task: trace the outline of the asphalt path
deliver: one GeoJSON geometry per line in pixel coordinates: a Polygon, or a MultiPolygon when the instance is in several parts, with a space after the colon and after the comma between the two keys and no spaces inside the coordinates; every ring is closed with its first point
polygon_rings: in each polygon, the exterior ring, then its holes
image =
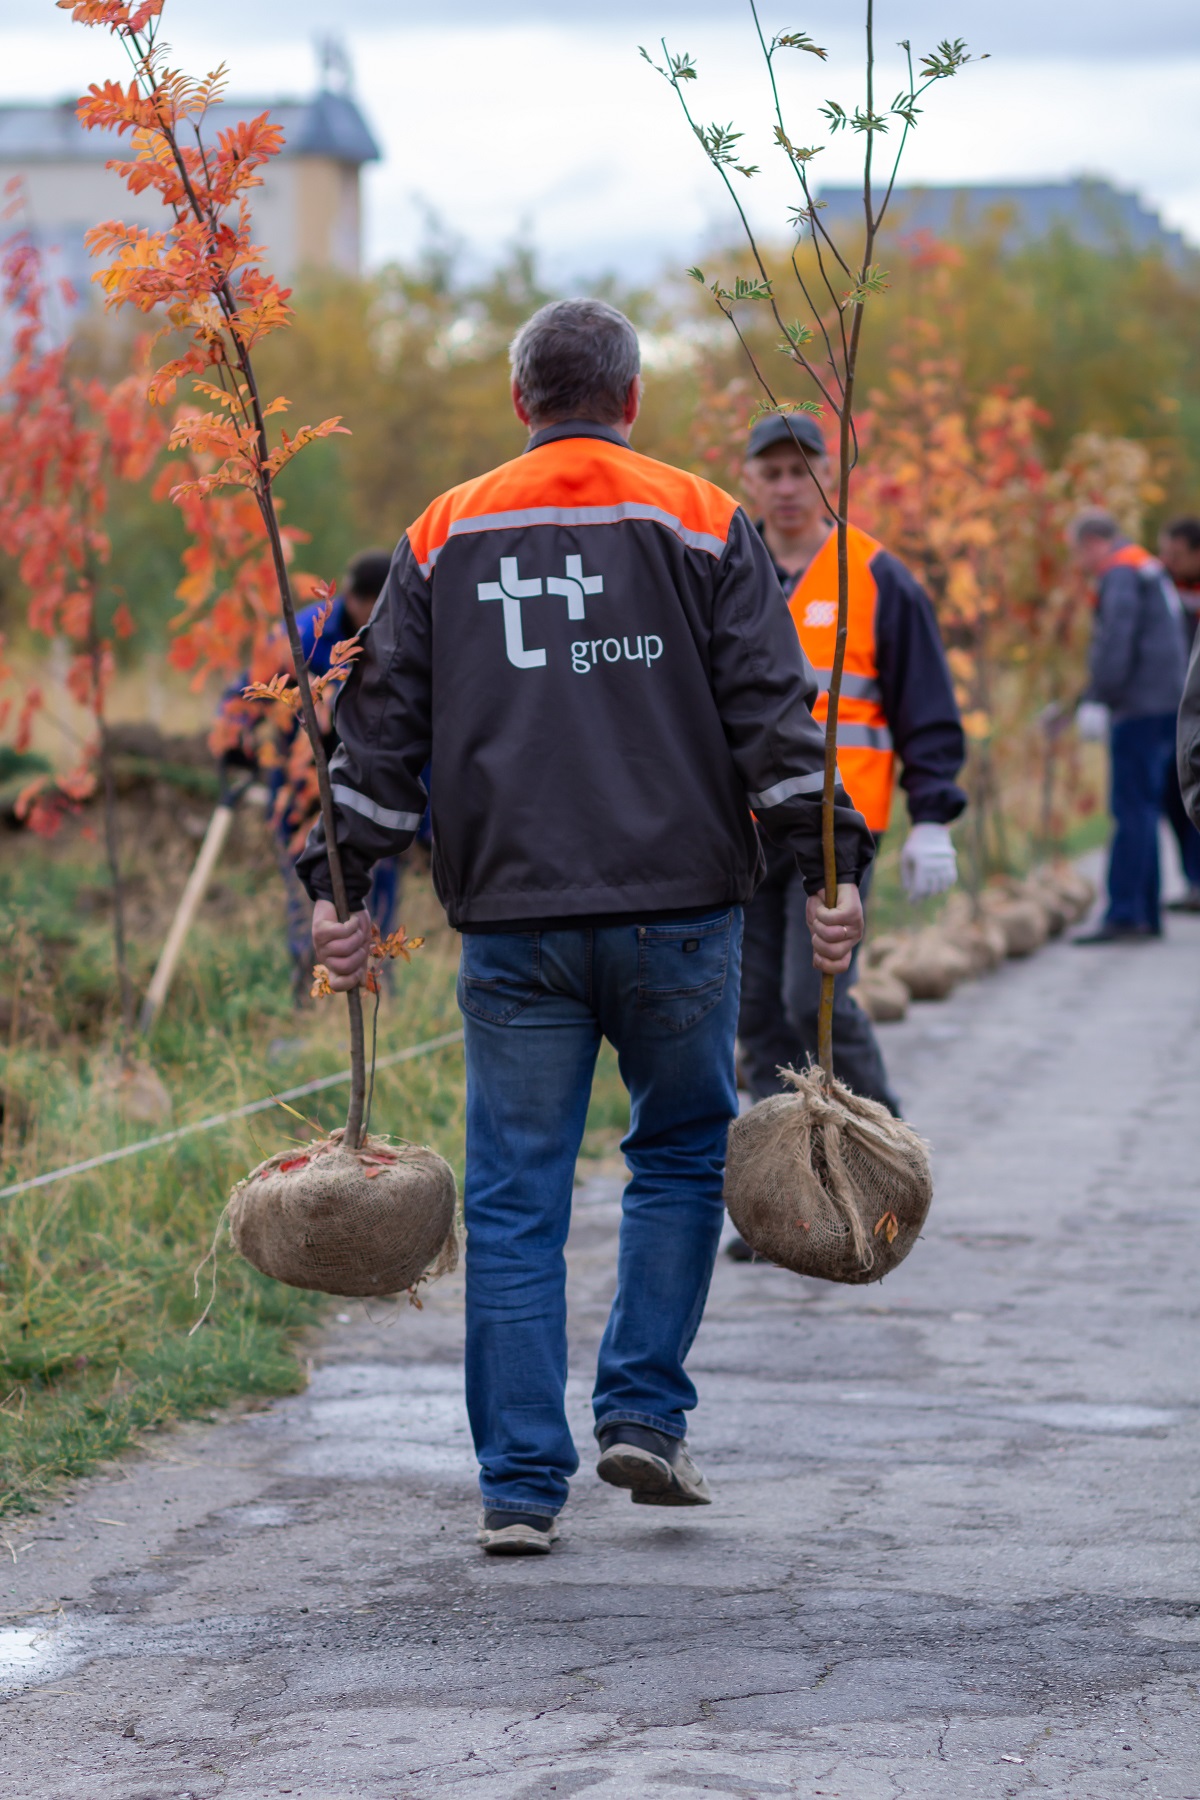
{"type": "Polygon", "coordinates": [[[1034,1794],[1084,1800],[1200,1798],[1200,1328],[1200,919],[1181,919],[1163,944],[1088,950],[1059,944],[889,1028],[884,1043],[910,1116],[936,1147],[937,1193],[928,1229],[908,1263],[878,1287],[845,1290],[722,1259],[692,1362],[702,1396],[690,1442],[715,1491],[711,1509],[640,1509],[593,1477],[587,1391],[612,1282],[620,1171],[608,1168],[581,1184],[570,1246],[573,1350],[572,1416],[583,1461],[552,1558],[486,1560],[473,1545],[477,1506],[460,1382],[461,1280],[444,1282],[424,1308],[349,1305],[314,1346],[308,1391],[263,1410],[154,1437],[141,1452],[8,1532],[0,1551],[0,1794],[48,1800],[258,1800],[262,1797],[523,1800],[804,1796],[930,1800],[1034,1794]]]}

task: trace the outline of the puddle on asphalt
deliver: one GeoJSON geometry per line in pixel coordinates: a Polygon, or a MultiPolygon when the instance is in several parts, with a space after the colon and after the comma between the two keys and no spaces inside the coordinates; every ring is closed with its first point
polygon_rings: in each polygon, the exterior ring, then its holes
{"type": "Polygon", "coordinates": [[[285,1505],[259,1504],[248,1504],[224,1509],[214,1516],[219,1522],[243,1529],[279,1528],[291,1524],[295,1518],[294,1508],[285,1505]]]}
{"type": "Polygon", "coordinates": [[[339,1475],[348,1478],[368,1479],[393,1473],[429,1475],[471,1480],[475,1467],[464,1403],[461,1369],[447,1365],[334,1363],[316,1371],[304,1400],[308,1420],[302,1439],[289,1449],[284,1463],[289,1472],[318,1476],[339,1475]]]}
{"type": "Polygon", "coordinates": [[[1165,1409],[1128,1404],[1062,1403],[1033,1403],[1017,1407],[996,1409],[996,1416],[1044,1424],[1053,1428],[1071,1431],[1121,1433],[1163,1428],[1180,1422],[1181,1414],[1165,1409]]]}
{"type": "Polygon", "coordinates": [[[0,1692],[14,1692],[32,1683],[46,1680],[66,1662],[67,1645],[62,1625],[0,1628],[0,1692]]]}
{"type": "Polygon", "coordinates": [[[909,1410],[967,1413],[977,1417],[1046,1426],[1058,1430],[1094,1433],[1133,1433],[1178,1425],[1185,1416],[1181,1411],[1128,1403],[1044,1402],[1015,1403],[979,1401],[964,1396],[909,1393],[883,1393],[870,1390],[842,1390],[837,1398],[844,1404],[878,1406],[893,1412],[909,1410]]]}
{"type": "Polygon", "coordinates": [[[1167,1615],[1137,1621],[1133,1628],[1137,1635],[1162,1641],[1181,1643],[1200,1643],[1200,1616],[1167,1615]]]}

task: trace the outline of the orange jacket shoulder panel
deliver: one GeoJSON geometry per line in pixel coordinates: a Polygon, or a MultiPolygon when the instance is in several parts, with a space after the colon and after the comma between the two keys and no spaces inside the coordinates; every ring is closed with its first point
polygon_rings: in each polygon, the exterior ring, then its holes
{"type": "Polygon", "coordinates": [[[720,554],[738,503],[712,483],[600,438],[564,438],[551,441],[441,495],[407,531],[416,561],[428,568],[451,536],[475,522],[485,530],[540,523],[586,523],[593,512],[596,523],[617,522],[626,517],[656,519],[702,548],[720,554]]]}

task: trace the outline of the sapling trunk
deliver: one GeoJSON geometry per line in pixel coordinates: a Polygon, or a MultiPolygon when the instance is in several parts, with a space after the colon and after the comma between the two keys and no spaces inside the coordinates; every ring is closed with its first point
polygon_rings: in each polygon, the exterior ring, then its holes
{"type": "Polygon", "coordinates": [[[128,967],[124,890],[120,861],[120,842],[111,744],[106,722],[100,717],[98,758],[100,765],[103,799],[105,850],[111,884],[114,958],[119,997],[121,1042],[120,1050],[122,1065],[127,1068],[131,1063],[134,1023],[134,991],[128,967]]]}
{"type": "MultiPolygon", "coordinates": [[[[848,512],[853,449],[853,411],[855,378],[863,315],[863,300],[854,300],[849,336],[846,341],[838,418],[839,428],[839,479],[836,527],[838,583],[836,640],[828,697],[822,801],[822,834],[826,905],[833,907],[838,902],[834,795],[837,776],[837,734],[840,697],[848,633],[849,583],[848,554],[848,512]]],[[[825,972],[822,977],[818,1022],[818,1058],[828,1085],[833,1081],[833,1019],[836,977],[825,972]]],[[[861,267],[865,274],[871,263],[877,221],[872,199],[872,133],[866,133],[863,190],[865,233],[861,267]]],[[[866,12],[866,81],[868,114],[873,110],[873,5],[868,1],[866,12]]]]}
{"type": "Polygon", "coordinates": [[[123,1069],[131,1066],[134,1029],[134,991],[128,968],[124,889],[120,859],[120,838],[111,742],[103,701],[103,652],[98,636],[94,610],[95,602],[96,571],[93,565],[88,571],[92,592],[92,610],[88,630],[87,650],[91,666],[92,702],[98,737],[98,756],[102,794],[105,852],[111,888],[114,960],[118,992],[120,1027],[120,1056],[123,1069]]]}
{"type": "MultiPolygon", "coordinates": [[[[874,0],[866,0],[866,107],[851,114],[832,100],[820,108],[833,133],[847,127],[864,134],[863,195],[865,237],[857,277],[820,218],[821,202],[814,199],[806,170],[817,150],[794,143],[786,127],[773,60],[779,50],[804,50],[823,60],[827,54],[802,32],[780,32],[767,42],[755,0],[749,1],[772,92],[775,143],[784,151],[801,188],[804,204],[793,212],[793,222],[810,224],[817,273],[812,294],[794,253],[790,263],[815,330],[799,321],[789,326],[781,312],[772,278],[730,170],[748,178],[759,174],[758,166],[742,163],[737,145],[743,134],[730,126],[702,125],[693,114],[683,90],[698,73],[689,55],[672,56],[663,40],[664,67],[643,49],[642,54],[672,86],[689,126],[720,177],[740,219],[757,273],[749,282],[739,276],[730,290],[715,282],[710,290],[741,341],[771,410],[785,412],[734,313],[740,301],[765,302],[785,341],[778,345],[811,380],[839,425],[840,464],[837,508],[831,507],[815,471],[809,470],[829,510],[836,513],[838,580],[837,630],[828,697],[822,797],[823,876],[826,904],[836,906],[837,890],[834,796],[837,774],[837,726],[848,629],[848,515],[850,474],[858,453],[853,420],[854,387],[865,298],[887,284],[871,260],[879,230],[891,201],[903,151],[921,109],[916,104],[931,85],[952,75],[970,59],[961,40],[945,40],[921,62],[919,77],[914,74],[911,46],[904,40],[909,86],[894,99],[886,117],[874,111],[874,0]],[[874,136],[888,129],[890,116],[902,127],[882,199],[876,205],[872,183],[874,136]],[[844,276],[852,285],[843,297],[834,285],[844,276]],[[829,302],[837,309],[832,322],[826,323],[829,302]]],[[[823,975],[818,1020],[818,1059],[827,1085],[832,1082],[834,977],[823,975]]],[[[688,272],[703,285],[706,277],[695,268],[688,272]]]]}
{"type": "MultiPolygon", "coordinates": [[[[148,7],[127,18],[128,8],[108,9],[121,17],[83,20],[106,25],[121,39],[134,66],[137,92],[153,114],[153,129],[161,136],[179,180],[183,197],[168,200],[178,225],[189,212],[206,237],[206,270],[213,283],[203,296],[206,308],[210,295],[221,316],[216,331],[207,322],[198,329],[205,343],[204,365],[214,367],[239,438],[238,456],[252,444],[250,482],[269,542],[278,593],[292,656],[303,724],[311,745],[318,784],[334,904],[339,920],[347,922],[350,911],[338,846],[328,767],[296,617],[272,490],[272,461],[264,411],[251,362],[250,345],[264,325],[254,322],[254,293],[239,300],[232,286],[232,271],[250,260],[247,207],[243,193],[237,229],[222,214],[232,202],[213,196],[209,163],[196,113],[204,114],[221,78],[211,76],[199,101],[193,99],[198,90],[163,71],[156,61],[155,37],[157,8],[148,7]],[[200,158],[184,154],[179,143],[179,118],[188,118],[200,158]],[[249,299],[250,325],[240,307],[249,299]],[[202,169],[199,191],[192,175],[202,169]]],[[[365,1084],[365,1051],[361,994],[347,993],[352,1071],[350,1100],[344,1136],[346,1146],[356,1150],[362,1137],[365,1084]]],[[[140,130],[148,129],[145,115],[138,109],[122,114],[121,131],[135,119],[140,130]]],[[[275,153],[279,145],[252,153],[252,166],[275,153]]],[[[288,295],[275,289],[275,302],[284,307],[288,295]]],[[[220,155],[229,163],[234,153],[225,145],[220,155]]],[[[185,316],[195,319],[191,300],[185,316]]]]}
{"type": "MultiPolygon", "coordinates": [[[[822,801],[822,839],[826,905],[836,906],[838,893],[834,795],[837,778],[837,740],[838,714],[848,632],[849,575],[847,526],[851,445],[851,396],[861,310],[859,306],[853,322],[847,368],[845,399],[840,420],[840,458],[837,530],[838,606],[835,648],[829,688],[822,801]]],[[[818,1018],[818,1058],[828,1083],[833,1080],[833,1021],[835,976],[823,973],[818,1018]]]]}
{"type": "MultiPolygon", "coordinates": [[[[321,815],[325,833],[333,901],[339,921],[346,923],[351,914],[336,835],[336,822],[327,759],[297,621],[284,548],[274,502],[266,424],[249,350],[236,325],[237,307],[227,280],[217,294],[225,314],[236,355],[236,372],[245,386],[244,408],[252,422],[257,441],[258,469],[254,491],[271,549],[272,561],[299,695],[303,725],[311,747],[317,779],[321,815]]],[[[343,1142],[350,1148],[357,1149],[363,1134],[366,1087],[365,1037],[361,990],[349,990],[346,995],[350,1035],[351,1083],[343,1142]]],[[[184,171],[185,184],[198,218],[204,216],[184,171]]]]}
{"type": "MultiPolygon", "coordinates": [[[[336,824],[328,765],[302,644],[299,633],[284,552],[268,478],[264,477],[260,505],[269,537],[296,680],[299,691],[303,723],[310,742],[317,776],[321,814],[326,837],[333,901],[339,920],[346,923],[351,915],[336,836],[336,824]]],[[[365,1040],[361,990],[349,990],[346,995],[350,1027],[351,1083],[344,1141],[349,1148],[357,1148],[362,1137],[366,1087],[365,1040]]]]}

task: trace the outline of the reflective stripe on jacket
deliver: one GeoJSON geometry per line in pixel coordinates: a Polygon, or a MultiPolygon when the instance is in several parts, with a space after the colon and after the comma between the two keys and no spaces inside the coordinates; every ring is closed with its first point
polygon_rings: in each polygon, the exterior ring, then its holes
{"type": "MultiPolygon", "coordinates": [[[[880,790],[873,818],[887,820],[880,774],[886,746],[879,736],[879,714],[865,716],[851,701],[868,701],[879,707],[906,798],[911,822],[950,823],[962,813],[967,799],[957,780],[965,758],[965,741],[946,657],[932,605],[926,593],[905,565],[865,534],[850,527],[850,543],[859,545],[858,581],[851,580],[852,614],[864,634],[869,623],[871,637],[866,659],[847,662],[839,718],[839,763],[849,784],[856,751],[866,750],[864,775],[869,785],[873,771],[880,790]],[[861,733],[866,742],[848,743],[843,757],[846,730],[861,733]]],[[[824,646],[801,625],[800,636],[818,664],[820,684],[827,689],[836,628],[826,624],[824,646]]],[[[836,536],[832,534],[823,551],[830,560],[821,593],[810,590],[805,596],[836,610],[836,536]]],[[[802,579],[776,568],[786,594],[793,596],[802,579]]],[[[829,621],[828,609],[813,614],[829,621]]]]}
{"type": "MultiPolygon", "coordinates": [[[[876,586],[870,563],[882,546],[857,527],[848,527],[848,628],[837,732],[839,769],[849,794],[875,834],[888,828],[895,777],[895,759],[892,738],[882,704],[875,639],[876,586]]],[[[792,591],[789,606],[800,640],[817,676],[820,692],[813,712],[818,721],[826,720],[837,632],[838,592],[837,530],[832,530],[792,591]]]]}
{"type": "MultiPolygon", "coordinates": [[[[743,902],[753,892],[761,865],[751,806],[768,836],[793,850],[811,892],[821,886],[822,734],[810,711],[818,687],[797,640],[766,548],[736,502],[709,483],[636,454],[612,427],[573,421],[535,433],[524,455],[438,498],[403,538],[335,715],[340,744],[331,766],[338,834],[352,900],[361,899],[373,861],[406,847],[425,805],[421,771],[433,759],[434,884],[455,926],[632,915],[743,902]]],[[[838,875],[855,881],[872,859],[871,833],[839,787],[836,798],[838,875]]],[[[329,898],[328,859],[319,825],[298,865],[311,893],[329,898]]]]}

